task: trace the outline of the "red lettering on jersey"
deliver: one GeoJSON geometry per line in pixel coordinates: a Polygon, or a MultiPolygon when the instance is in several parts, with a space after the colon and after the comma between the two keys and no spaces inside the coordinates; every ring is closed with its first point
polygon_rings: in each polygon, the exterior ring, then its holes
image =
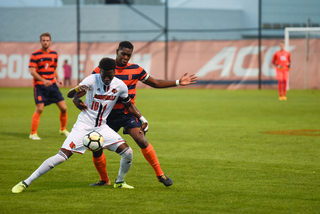
{"type": "Polygon", "coordinates": [[[97,95],[97,93],[94,97],[94,98],[102,100],[115,100],[117,96],[113,96],[103,95],[97,95]]]}

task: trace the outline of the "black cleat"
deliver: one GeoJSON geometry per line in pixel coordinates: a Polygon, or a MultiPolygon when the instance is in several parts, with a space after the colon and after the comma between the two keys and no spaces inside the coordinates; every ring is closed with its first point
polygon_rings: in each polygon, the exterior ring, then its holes
{"type": "Polygon", "coordinates": [[[111,185],[111,183],[109,180],[108,182],[100,180],[100,181],[97,182],[89,185],[90,186],[107,186],[111,185]]]}
{"type": "Polygon", "coordinates": [[[173,183],[173,181],[168,177],[164,174],[161,175],[157,177],[158,181],[162,183],[167,187],[172,185],[173,183]]]}

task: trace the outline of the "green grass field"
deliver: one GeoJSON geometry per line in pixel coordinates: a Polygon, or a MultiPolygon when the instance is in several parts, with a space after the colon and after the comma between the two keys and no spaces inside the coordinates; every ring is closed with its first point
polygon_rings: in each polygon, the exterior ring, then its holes
{"type": "MultiPolygon", "coordinates": [[[[135,214],[148,213],[233,213],[237,214],[278,213],[320,213],[320,90],[289,90],[287,101],[278,101],[277,90],[241,90],[231,91],[227,90],[183,89],[139,89],[136,105],[150,123],[147,138],[152,144],[156,151],[163,170],[175,182],[169,189],[157,181],[153,170],[144,158],[138,146],[127,136],[123,136],[134,151],[134,158],[132,167],[126,178],[127,183],[135,186],[135,190],[117,189],[110,187],[89,187],[90,183],[96,182],[99,178],[92,162],[91,152],[87,152],[83,155],[75,154],[67,162],[58,166],[34,182],[22,194],[12,194],[11,190],[14,185],[26,178],[47,158],[57,153],[64,140],[63,136],[59,135],[59,109],[54,105],[46,107],[41,117],[38,133],[42,141],[33,141],[28,139],[32,114],[35,109],[32,88],[0,88],[1,99],[0,103],[1,145],[2,151],[0,157],[0,213],[131,213],[135,214]]],[[[120,156],[105,150],[109,177],[113,182],[118,172],[120,156]]],[[[61,89],[66,99],[68,108],[68,129],[71,130],[79,112],[66,96],[68,89],[61,89]]]]}

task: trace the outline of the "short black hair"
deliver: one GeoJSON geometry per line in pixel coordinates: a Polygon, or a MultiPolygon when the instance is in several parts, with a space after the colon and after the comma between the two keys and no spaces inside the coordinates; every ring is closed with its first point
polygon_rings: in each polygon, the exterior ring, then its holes
{"type": "Polygon", "coordinates": [[[123,41],[119,43],[118,49],[122,49],[125,48],[132,49],[132,51],[134,47],[132,43],[128,41],[123,41]]]}
{"type": "Polygon", "coordinates": [[[116,66],[115,65],[115,60],[105,57],[107,58],[102,58],[99,63],[99,65],[100,69],[107,70],[114,70],[116,66]]]}

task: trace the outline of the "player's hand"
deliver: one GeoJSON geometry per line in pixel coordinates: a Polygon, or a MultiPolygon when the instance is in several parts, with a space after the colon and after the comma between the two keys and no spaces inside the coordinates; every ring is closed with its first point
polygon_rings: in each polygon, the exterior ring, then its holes
{"type": "Polygon", "coordinates": [[[63,82],[60,80],[56,80],[57,83],[61,86],[63,86],[63,82]]]}
{"type": "Polygon", "coordinates": [[[53,83],[49,80],[44,80],[43,82],[46,87],[53,85],[51,84],[53,83]]]}
{"type": "Polygon", "coordinates": [[[142,124],[140,132],[142,132],[146,133],[148,130],[148,122],[146,122],[142,124]]]}
{"type": "Polygon", "coordinates": [[[86,111],[88,108],[89,107],[84,104],[86,103],[83,103],[83,101],[77,97],[74,97],[73,100],[74,105],[80,110],[82,111],[86,111]]]}
{"type": "Polygon", "coordinates": [[[198,77],[196,76],[194,75],[196,74],[192,74],[188,76],[187,77],[188,73],[185,73],[180,79],[179,81],[181,86],[185,86],[187,85],[196,83],[196,81],[198,77]]]}
{"type": "Polygon", "coordinates": [[[148,122],[142,115],[139,119],[142,124],[141,128],[140,133],[142,132],[146,133],[148,130],[148,122]]]}

